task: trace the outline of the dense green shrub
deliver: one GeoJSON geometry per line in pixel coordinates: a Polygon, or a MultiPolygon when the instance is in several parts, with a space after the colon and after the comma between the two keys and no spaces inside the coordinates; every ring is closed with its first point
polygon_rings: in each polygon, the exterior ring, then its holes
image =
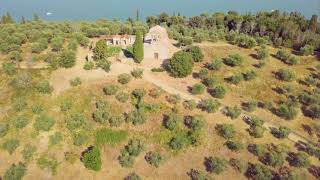
{"type": "Polygon", "coordinates": [[[58,132],[54,132],[56,133],[50,136],[49,137],[49,145],[51,146],[59,144],[63,139],[63,137],[62,133],[58,132]]]}
{"type": "Polygon", "coordinates": [[[239,117],[241,113],[241,108],[237,107],[239,106],[229,107],[230,106],[226,107],[226,116],[228,116],[232,119],[235,119],[239,117]]]}
{"type": "Polygon", "coordinates": [[[204,172],[194,169],[192,169],[187,173],[188,175],[191,179],[192,180],[211,180],[214,178],[212,178],[204,173],[204,172]]]}
{"type": "Polygon", "coordinates": [[[297,152],[299,153],[291,153],[290,158],[289,156],[289,161],[291,165],[299,168],[304,168],[309,166],[310,164],[309,155],[307,153],[301,152],[297,152]]]}
{"type": "Polygon", "coordinates": [[[18,116],[12,119],[12,123],[14,126],[15,127],[20,129],[23,128],[28,125],[29,121],[29,118],[24,115],[20,115],[22,116],[18,116]]]}
{"type": "Polygon", "coordinates": [[[14,51],[10,52],[8,56],[10,60],[14,61],[15,62],[19,62],[23,60],[23,58],[21,54],[21,52],[17,51],[14,51]]]}
{"type": "Polygon", "coordinates": [[[116,85],[111,84],[106,86],[103,88],[104,93],[107,95],[115,95],[117,93],[120,88],[116,85]]]}
{"type": "Polygon", "coordinates": [[[126,84],[130,82],[131,78],[132,77],[128,74],[125,73],[121,74],[118,76],[118,82],[122,84],[126,84]]]}
{"type": "Polygon", "coordinates": [[[60,36],[58,36],[51,39],[51,44],[50,44],[53,51],[60,51],[62,49],[64,41],[64,38],[60,36]]]}
{"type": "Polygon", "coordinates": [[[282,104],[281,104],[278,109],[277,111],[277,115],[287,120],[292,120],[297,116],[298,112],[296,108],[290,105],[282,104]]]}
{"type": "Polygon", "coordinates": [[[180,46],[187,46],[192,44],[193,42],[193,41],[192,37],[189,37],[183,36],[179,38],[178,41],[180,46]]]}
{"type": "Polygon", "coordinates": [[[145,147],[144,142],[142,140],[138,139],[131,139],[125,147],[124,151],[130,155],[131,156],[135,156],[135,157],[139,155],[143,150],[144,152],[145,147]]]}
{"type": "Polygon", "coordinates": [[[187,100],[182,103],[184,108],[188,110],[194,110],[197,106],[197,104],[195,100],[187,100]]]}
{"type": "Polygon", "coordinates": [[[129,98],[129,94],[125,92],[120,92],[115,96],[118,101],[123,103],[127,102],[129,98]]]}
{"type": "Polygon", "coordinates": [[[33,84],[32,85],[33,78],[32,80],[32,75],[30,73],[26,72],[21,72],[23,73],[18,73],[14,78],[11,83],[12,86],[17,89],[25,89],[23,90],[31,88],[33,84]]]}
{"type": "Polygon", "coordinates": [[[219,124],[215,127],[219,135],[226,139],[230,139],[234,137],[235,133],[235,129],[233,125],[231,124],[219,124]]]}
{"type": "Polygon", "coordinates": [[[81,160],[86,168],[89,169],[96,171],[97,171],[101,170],[102,162],[101,158],[101,154],[100,149],[94,146],[93,147],[89,147],[86,151],[85,150],[82,154],[81,160]]]}
{"type": "Polygon", "coordinates": [[[259,104],[255,101],[249,101],[242,104],[243,111],[244,110],[248,112],[252,112],[256,110],[258,105],[259,104]]]}
{"type": "Polygon", "coordinates": [[[266,128],[262,126],[250,126],[250,128],[248,130],[250,135],[256,138],[262,138],[264,133],[266,130],[266,128]]]}
{"type": "Polygon", "coordinates": [[[59,60],[59,65],[62,67],[66,68],[70,68],[74,66],[76,61],[76,57],[75,52],[68,50],[64,50],[60,53],[59,60]]]}
{"type": "Polygon", "coordinates": [[[225,57],[224,62],[225,64],[233,67],[242,65],[243,61],[243,57],[238,54],[231,54],[233,55],[229,55],[226,59],[225,57]]]}
{"type": "Polygon", "coordinates": [[[257,49],[257,58],[261,60],[264,60],[268,58],[269,57],[269,53],[266,47],[261,47],[257,49]]]}
{"type": "Polygon", "coordinates": [[[143,74],[143,69],[137,68],[131,71],[131,75],[136,78],[142,78],[143,74]]]}
{"type": "Polygon", "coordinates": [[[4,123],[0,123],[0,138],[4,137],[7,133],[9,129],[9,125],[4,123]]]}
{"type": "Polygon", "coordinates": [[[204,80],[207,76],[208,78],[209,72],[210,71],[206,68],[202,68],[198,73],[198,77],[202,80],[204,80]]]}
{"type": "Polygon", "coordinates": [[[12,106],[13,106],[13,108],[16,112],[20,112],[24,110],[26,107],[27,109],[28,104],[25,98],[21,97],[17,97],[19,98],[16,98],[12,106]]]}
{"type": "Polygon", "coordinates": [[[81,79],[78,77],[75,78],[70,80],[70,85],[74,87],[76,86],[80,86],[82,83],[81,79]]]}
{"type": "Polygon", "coordinates": [[[88,62],[85,62],[83,69],[88,70],[92,70],[94,67],[94,62],[90,61],[86,61],[88,62]]]}
{"type": "Polygon", "coordinates": [[[184,122],[186,126],[194,131],[196,131],[200,130],[204,127],[206,122],[203,116],[201,115],[196,115],[192,116],[188,116],[186,117],[184,122]]]}
{"type": "Polygon", "coordinates": [[[11,76],[15,74],[17,72],[15,63],[11,62],[7,63],[3,63],[2,65],[2,68],[6,74],[11,76]]]}
{"type": "Polygon", "coordinates": [[[225,144],[230,150],[238,152],[239,151],[244,148],[243,144],[239,142],[233,141],[227,141],[225,144]]]}
{"type": "Polygon", "coordinates": [[[197,83],[193,85],[191,89],[191,93],[195,95],[202,94],[203,94],[205,90],[205,86],[204,85],[200,83],[197,83]]]}
{"type": "Polygon", "coordinates": [[[204,57],[204,56],[201,50],[198,46],[189,46],[185,49],[184,50],[185,52],[190,53],[194,62],[202,62],[204,57]]]}
{"type": "Polygon", "coordinates": [[[223,86],[222,85],[218,85],[212,89],[211,94],[213,97],[218,98],[224,98],[225,94],[227,93],[227,89],[223,86]]]}
{"type": "Polygon", "coordinates": [[[242,34],[238,35],[235,39],[235,42],[238,46],[247,48],[251,48],[255,47],[257,43],[256,44],[256,40],[252,37],[248,35],[244,34],[242,34]]]}
{"type": "Polygon", "coordinates": [[[109,109],[104,107],[100,108],[98,108],[94,113],[93,111],[93,116],[92,114],[94,121],[95,121],[99,123],[103,124],[107,123],[111,116],[111,113],[109,109]]]}
{"type": "Polygon", "coordinates": [[[113,145],[117,144],[127,139],[128,135],[129,134],[125,131],[118,131],[104,128],[99,130],[96,133],[96,144],[99,145],[107,145],[105,144],[113,145]]]}
{"type": "Polygon", "coordinates": [[[290,65],[298,64],[299,63],[299,59],[295,56],[284,50],[280,50],[276,53],[276,57],[282,61],[283,62],[290,65]]]}
{"type": "Polygon", "coordinates": [[[257,75],[256,71],[252,70],[250,70],[244,73],[243,74],[243,78],[247,81],[249,81],[254,79],[258,76],[257,75]]]}
{"type": "Polygon", "coordinates": [[[292,71],[289,69],[279,69],[277,73],[277,78],[284,81],[290,82],[295,80],[296,79],[296,75],[294,71],[292,71]]]}
{"type": "Polygon", "coordinates": [[[181,123],[183,118],[182,117],[182,116],[175,113],[170,113],[169,115],[165,116],[165,119],[164,117],[163,123],[164,127],[172,131],[175,130],[177,130],[179,126],[179,123],[181,123]]]}
{"type": "Polygon", "coordinates": [[[280,126],[277,130],[277,128],[271,128],[271,132],[275,137],[280,139],[287,138],[291,132],[292,131],[288,128],[284,126],[280,126]]]}
{"type": "Polygon", "coordinates": [[[271,180],[273,178],[272,171],[270,169],[263,165],[259,164],[250,164],[246,172],[246,175],[251,178],[254,179],[259,180],[257,179],[262,180],[271,180]]]}
{"type": "Polygon", "coordinates": [[[150,165],[157,167],[159,167],[163,160],[164,160],[160,153],[156,152],[153,152],[151,151],[147,153],[146,152],[145,159],[150,165]]]}
{"type": "Polygon", "coordinates": [[[111,62],[107,60],[100,60],[102,61],[98,61],[96,64],[96,66],[101,68],[102,69],[106,72],[109,72],[111,67],[111,62]]]}
{"type": "Polygon", "coordinates": [[[181,78],[184,77],[185,77],[191,74],[193,69],[193,60],[191,54],[181,51],[177,52],[176,52],[170,60],[168,66],[168,68],[172,76],[181,78]]]}
{"type": "Polygon", "coordinates": [[[73,144],[76,146],[81,146],[87,144],[89,137],[89,136],[82,131],[79,132],[75,133],[74,132],[72,139],[73,137],[73,144]]]}
{"type": "Polygon", "coordinates": [[[50,129],[54,126],[55,122],[55,120],[51,117],[45,114],[41,114],[41,115],[37,117],[34,124],[33,125],[34,128],[38,131],[50,131],[50,129]]]}
{"type": "Polygon", "coordinates": [[[140,100],[142,100],[146,93],[144,89],[142,88],[136,88],[138,89],[134,89],[132,92],[132,96],[137,99],[140,100]]]}
{"type": "Polygon", "coordinates": [[[135,125],[140,125],[146,122],[146,117],[145,113],[140,110],[135,110],[131,112],[127,115],[126,120],[128,122],[130,122],[135,125]]]}
{"type": "Polygon", "coordinates": [[[314,53],[314,47],[312,45],[306,44],[305,46],[300,48],[300,54],[305,55],[303,56],[313,55],[314,53]]]}
{"type": "Polygon", "coordinates": [[[247,168],[247,162],[245,162],[241,160],[233,158],[230,158],[229,163],[231,167],[235,170],[240,173],[243,173],[247,168]]]}
{"type": "Polygon", "coordinates": [[[172,148],[174,150],[179,150],[183,148],[188,144],[189,144],[189,139],[184,135],[177,135],[177,136],[172,138],[169,143],[170,148],[172,148]]]}
{"type": "Polygon", "coordinates": [[[227,80],[229,82],[236,85],[240,83],[243,79],[243,75],[241,74],[235,74],[235,75],[228,77],[227,80]]]}
{"type": "Polygon", "coordinates": [[[212,70],[216,70],[216,71],[220,69],[221,69],[221,68],[223,65],[223,61],[220,59],[215,59],[211,61],[212,62],[208,64],[207,67],[208,69],[212,70]]]}
{"type": "Polygon", "coordinates": [[[220,81],[220,78],[218,76],[212,75],[208,75],[210,76],[205,76],[207,77],[203,78],[203,83],[208,87],[212,88],[217,85],[220,81]]]}
{"type": "Polygon", "coordinates": [[[263,160],[265,164],[273,167],[278,167],[283,165],[285,161],[285,159],[282,153],[280,152],[273,151],[265,153],[265,156],[264,154],[263,160]]]}
{"type": "Polygon", "coordinates": [[[19,163],[18,165],[14,164],[11,165],[10,168],[7,169],[3,177],[4,180],[22,180],[26,173],[27,169],[26,165],[20,162],[19,163]]]}
{"type": "Polygon", "coordinates": [[[40,93],[47,94],[51,94],[53,90],[53,88],[50,84],[49,81],[45,80],[46,81],[42,81],[38,83],[35,87],[38,92],[40,93]]]}
{"type": "Polygon", "coordinates": [[[30,145],[32,144],[27,144],[24,148],[21,153],[22,153],[22,155],[23,159],[27,162],[30,162],[33,158],[33,157],[37,150],[36,146],[30,145]]]}
{"type": "Polygon", "coordinates": [[[19,147],[20,143],[20,141],[16,139],[10,139],[6,141],[2,144],[2,148],[7,151],[8,151],[10,155],[14,153],[15,150],[19,147]]]}
{"type": "Polygon", "coordinates": [[[130,167],[133,167],[134,161],[134,159],[132,155],[131,157],[128,153],[127,155],[127,152],[122,152],[122,153],[118,158],[118,160],[119,162],[122,167],[128,167],[126,168],[130,167]]]}
{"type": "Polygon", "coordinates": [[[121,124],[125,122],[125,120],[123,116],[121,115],[117,116],[112,116],[109,120],[110,126],[114,127],[118,127],[122,125],[121,124]]]}
{"type": "Polygon", "coordinates": [[[205,99],[207,100],[202,100],[199,104],[199,106],[202,110],[207,112],[209,113],[213,113],[217,111],[221,105],[221,103],[219,101],[211,99],[205,99]]]}
{"type": "Polygon", "coordinates": [[[206,158],[204,163],[208,172],[218,174],[222,173],[227,167],[226,163],[228,162],[224,159],[216,157],[209,157],[207,158],[206,158]]]}

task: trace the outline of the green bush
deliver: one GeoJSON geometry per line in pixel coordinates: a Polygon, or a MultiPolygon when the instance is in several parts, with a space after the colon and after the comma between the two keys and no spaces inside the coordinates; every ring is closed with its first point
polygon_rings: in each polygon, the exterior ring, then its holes
{"type": "Polygon", "coordinates": [[[214,59],[216,60],[212,60],[211,63],[210,62],[207,66],[208,69],[212,70],[216,70],[216,71],[221,69],[221,68],[223,65],[223,61],[220,59],[214,59]]]}
{"type": "Polygon", "coordinates": [[[122,122],[123,124],[125,120],[123,116],[121,115],[117,116],[112,116],[109,120],[110,126],[115,127],[117,127],[121,126],[122,122]]]}
{"type": "Polygon", "coordinates": [[[26,173],[27,169],[26,165],[20,162],[19,163],[18,165],[14,164],[11,165],[9,169],[7,169],[3,177],[4,180],[22,180],[26,173]]]}
{"type": "Polygon", "coordinates": [[[247,176],[248,176],[253,179],[260,180],[260,179],[267,180],[271,180],[273,178],[272,171],[270,169],[263,165],[259,164],[251,164],[248,168],[246,172],[247,176]]]}
{"type": "Polygon", "coordinates": [[[15,74],[17,71],[15,63],[11,62],[7,63],[3,63],[2,65],[2,68],[6,74],[11,76],[15,74]]]}
{"type": "Polygon", "coordinates": [[[129,134],[125,131],[120,130],[120,131],[113,130],[104,128],[99,130],[96,133],[96,144],[100,146],[101,145],[107,145],[105,144],[113,145],[117,144],[127,139],[128,135],[129,134]]]}
{"type": "Polygon", "coordinates": [[[5,141],[2,146],[3,149],[9,152],[10,155],[14,153],[15,150],[19,147],[20,143],[20,141],[16,139],[10,139],[6,141],[5,141]]]}
{"type": "Polygon", "coordinates": [[[128,101],[129,97],[129,94],[125,92],[121,92],[116,95],[116,99],[120,102],[124,103],[128,101]]]}
{"type": "Polygon", "coordinates": [[[67,128],[70,130],[74,130],[78,128],[83,127],[85,123],[85,116],[81,113],[70,113],[72,114],[68,115],[67,120],[66,118],[67,128]]]}
{"type": "Polygon", "coordinates": [[[213,113],[217,111],[221,105],[221,103],[219,101],[211,99],[205,99],[207,100],[202,100],[199,104],[199,106],[202,110],[207,112],[209,113],[213,113]]]}
{"type": "Polygon", "coordinates": [[[94,62],[90,61],[87,61],[84,65],[83,69],[88,70],[92,70],[94,67],[94,62]]]}
{"type": "Polygon", "coordinates": [[[249,81],[255,79],[257,77],[257,73],[255,71],[251,70],[249,71],[248,71],[244,73],[243,74],[243,78],[247,81],[249,81]]]}
{"type": "Polygon", "coordinates": [[[230,77],[227,78],[227,81],[231,83],[236,85],[240,83],[243,79],[243,75],[241,74],[237,74],[235,75],[234,75],[230,77]]]}
{"type": "Polygon", "coordinates": [[[172,138],[169,143],[170,148],[172,148],[174,150],[179,150],[183,148],[188,144],[189,144],[189,139],[184,135],[177,135],[177,136],[172,138]]]}
{"type": "Polygon", "coordinates": [[[152,67],[151,72],[164,72],[166,70],[163,68],[153,68],[152,67]]]}
{"type": "Polygon", "coordinates": [[[185,122],[184,122],[186,126],[194,131],[196,131],[200,130],[205,126],[206,122],[204,118],[204,116],[200,115],[196,115],[192,116],[185,118],[185,122]]]}
{"type": "Polygon", "coordinates": [[[195,83],[191,89],[191,93],[195,95],[202,94],[203,94],[205,90],[205,86],[203,84],[199,83],[196,84],[195,83]]]}
{"type": "Polygon", "coordinates": [[[11,51],[8,55],[9,59],[15,62],[21,62],[23,59],[21,52],[17,51],[11,51]]]}
{"type": "Polygon", "coordinates": [[[250,135],[256,138],[262,138],[264,133],[266,130],[266,128],[262,126],[250,126],[250,128],[248,130],[250,135]]]}
{"type": "Polygon", "coordinates": [[[80,132],[73,134],[73,144],[76,146],[81,146],[87,144],[89,137],[88,135],[81,131],[80,132]]]}
{"type": "Polygon", "coordinates": [[[9,129],[9,125],[4,123],[0,123],[0,138],[4,137],[7,133],[9,129]]]}
{"type": "Polygon", "coordinates": [[[183,36],[179,38],[178,41],[180,46],[187,46],[192,44],[193,42],[193,41],[192,37],[183,36]]]}
{"type": "Polygon", "coordinates": [[[133,167],[134,162],[134,158],[131,156],[125,153],[121,154],[118,158],[118,160],[121,166],[124,167],[128,167],[126,168],[133,167]]]}
{"type": "Polygon", "coordinates": [[[140,89],[134,89],[132,92],[133,97],[139,100],[143,100],[142,99],[145,95],[146,92],[145,91],[143,88],[138,88],[140,89]]]}
{"type": "Polygon", "coordinates": [[[131,75],[135,78],[142,78],[143,74],[143,69],[137,68],[131,71],[131,75]]]}
{"type": "Polygon", "coordinates": [[[179,123],[181,123],[183,118],[182,116],[175,113],[170,113],[169,115],[165,116],[163,123],[164,127],[172,131],[175,130],[177,130],[179,126],[179,123]]]}
{"type": "Polygon", "coordinates": [[[185,109],[190,110],[194,110],[197,106],[197,104],[195,100],[187,100],[183,102],[183,105],[185,109]]]}
{"type": "Polygon", "coordinates": [[[96,147],[89,147],[82,155],[81,160],[86,168],[89,169],[96,171],[102,170],[101,169],[102,163],[101,158],[101,154],[100,149],[99,149],[96,147]]]}
{"type": "Polygon", "coordinates": [[[292,120],[297,116],[298,112],[296,108],[292,106],[284,104],[282,104],[278,107],[280,108],[277,110],[278,117],[279,116],[287,120],[292,120]]]}
{"type": "Polygon", "coordinates": [[[34,124],[33,125],[34,128],[38,131],[50,131],[50,129],[54,126],[55,122],[55,120],[51,117],[48,116],[44,114],[41,114],[41,115],[37,117],[34,124]]]}
{"type": "Polygon", "coordinates": [[[208,87],[212,88],[217,85],[220,81],[220,78],[219,77],[214,75],[209,75],[211,76],[208,76],[203,79],[203,83],[208,87]]]}
{"type": "Polygon", "coordinates": [[[111,62],[107,60],[100,60],[102,61],[98,61],[96,65],[96,66],[101,68],[102,69],[106,72],[109,72],[111,67],[111,62]]]}
{"type": "Polygon", "coordinates": [[[185,49],[184,50],[185,52],[190,53],[194,62],[202,62],[204,57],[204,56],[200,48],[196,46],[189,46],[185,49]]]}
{"type": "Polygon", "coordinates": [[[42,105],[38,104],[36,104],[31,107],[32,111],[32,113],[37,114],[39,114],[45,110],[43,109],[42,105]]]}
{"type": "Polygon", "coordinates": [[[219,135],[226,139],[230,139],[234,137],[235,133],[235,129],[233,125],[231,124],[219,124],[216,126],[216,130],[217,130],[219,135]]]}
{"type": "Polygon", "coordinates": [[[299,153],[293,153],[289,159],[290,164],[295,167],[301,168],[305,168],[311,165],[310,164],[309,155],[307,153],[301,152],[297,152],[299,153]]]}
{"type": "Polygon", "coordinates": [[[264,60],[268,58],[269,57],[269,53],[266,47],[261,47],[257,49],[257,58],[261,60],[264,60]]]}
{"type": "Polygon", "coordinates": [[[145,159],[149,164],[158,168],[164,159],[163,158],[160,153],[156,152],[153,152],[151,151],[147,153],[146,152],[145,159]]]}
{"type": "Polygon", "coordinates": [[[222,173],[227,167],[226,165],[227,161],[224,159],[216,157],[209,157],[207,158],[206,158],[204,163],[208,172],[218,174],[222,173]]]}
{"type": "Polygon", "coordinates": [[[296,78],[296,74],[295,72],[290,70],[291,69],[279,69],[279,72],[278,70],[277,75],[278,79],[289,82],[294,81],[296,78]]]}
{"type": "Polygon", "coordinates": [[[194,169],[192,169],[187,173],[188,175],[191,179],[192,180],[214,180],[209,176],[204,173],[204,172],[194,169]]]}
{"type": "Polygon", "coordinates": [[[37,161],[37,165],[42,169],[46,169],[51,171],[53,175],[57,174],[57,170],[59,163],[55,157],[52,157],[48,155],[42,155],[37,161]]]}
{"type": "Polygon", "coordinates": [[[27,162],[30,162],[33,158],[33,157],[37,150],[36,146],[30,145],[32,144],[27,144],[24,148],[21,153],[22,153],[22,155],[23,159],[27,162]]]}
{"type": "Polygon", "coordinates": [[[202,80],[203,80],[208,77],[209,73],[209,70],[206,68],[202,68],[198,73],[198,77],[202,80]]]}
{"type": "Polygon", "coordinates": [[[235,119],[239,117],[241,113],[241,108],[237,107],[239,106],[229,107],[230,106],[226,107],[226,115],[230,117],[231,119],[235,119]]]}
{"type": "Polygon", "coordinates": [[[70,68],[74,66],[76,61],[76,57],[75,52],[68,50],[64,50],[60,53],[59,60],[59,65],[62,67],[66,68],[70,68]]]}
{"type": "Polygon", "coordinates": [[[103,88],[104,93],[107,95],[115,95],[117,93],[120,88],[116,85],[111,84],[106,86],[103,88]]]}
{"type": "Polygon", "coordinates": [[[75,78],[71,80],[70,81],[70,85],[74,87],[76,86],[80,86],[82,83],[81,79],[78,77],[75,78]]]}
{"type": "Polygon", "coordinates": [[[248,35],[244,34],[242,34],[238,35],[235,39],[235,42],[238,46],[247,48],[251,48],[255,47],[257,43],[256,44],[256,40],[252,37],[248,35]]]}
{"type": "Polygon", "coordinates": [[[288,137],[291,132],[292,131],[288,128],[284,126],[280,126],[277,130],[277,128],[271,128],[271,132],[276,138],[283,139],[288,137]]]}
{"type": "Polygon", "coordinates": [[[104,124],[108,122],[111,116],[111,113],[109,109],[103,108],[98,108],[94,113],[93,111],[93,116],[92,114],[94,121],[95,121],[101,124],[104,124]]]}
{"type": "Polygon", "coordinates": [[[135,156],[135,157],[139,155],[143,150],[144,152],[145,147],[144,142],[142,140],[138,139],[131,139],[125,147],[124,151],[129,155],[131,156],[135,156]]]}
{"type": "Polygon", "coordinates": [[[145,123],[146,121],[146,116],[144,112],[137,110],[135,110],[131,112],[127,115],[127,122],[131,122],[135,125],[139,125],[145,123]]]}
{"type": "Polygon", "coordinates": [[[244,145],[238,142],[232,141],[228,141],[225,143],[226,145],[230,150],[238,152],[239,151],[245,147],[242,146],[244,145]]]}
{"type": "Polygon", "coordinates": [[[53,90],[53,88],[50,84],[49,81],[45,81],[47,80],[43,81],[42,81],[37,84],[36,87],[35,87],[38,92],[44,94],[51,94],[53,90]]]}
{"type": "Polygon", "coordinates": [[[16,98],[14,103],[13,104],[13,109],[18,112],[20,112],[24,110],[28,105],[28,104],[25,98],[21,97],[17,97],[19,98],[16,98]]]}
{"type": "Polygon", "coordinates": [[[64,154],[65,160],[71,164],[74,164],[78,159],[79,158],[78,155],[72,152],[65,152],[64,154]]]}
{"type": "Polygon", "coordinates": [[[240,173],[243,173],[247,168],[247,162],[245,162],[241,160],[233,158],[230,158],[229,162],[230,166],[232,166],[233,169],[240,173]]]}
{"type": "Polygon", "coordinates": [[[303,56],[313,55],[314,53],[314,47],[311,45],[306,44],[305,46],[300,48],[300,54],[305,55],[303,56]]]}
{"type": "Polygon", "coordinates": [[[298,64],[299,63],[299,59],[295,56],[284,50],[279,50],[276,54],[276,58],[280,59],[283,62],[290,65],[298,64]]]}
{"type": "Polygon", "coordinates": [[[170,60],[168,66],[168,68],[172,76],[176,77],[181,78],[185,77],[191,74],[193,70],[193,60],[191,54],[181,51],[177,52],[176,52],[170,60]]]}
{"type": "Polygon", "coordinates": [[[15,127],[20,129],[23,128],[28,125],[29,121],[29,118],[28,118],[24,115],[20,116],[18,116],[12,119],[12,123],[14,126],[15,127]]]}
{"type": "Polygon", "coordinates": [[[282,153],[281,152],[271,151],[272,152],[268,152],[264,155],[263,160],[264,158],[264,163],[267,165],[274,167],[279,167],[283,165],[285,161],[285,158],[284,158],[282,153]]]}
{"type": "Polygon", "coordinates": [[[231,54],[233,55],[229,55],[228,58],[225,58],[224,61],[225,64],[233,67],[242,65],[243,61],[243,57],[242,57],[238,54],[231,54]]]}
{"type": "Polygon", "coordinates": [[[51,146],[59,144],[63,139],[63,137],[62,133],[58,132],[54,132],[56,133],[50,136],[49,137],[49,145],[51,146]]]}
{"type": "Polygon", "coordinates": [[[149,91],[149,96],[153,97],[154,98],[159,98],[163,92],[164,91],[160,88],[154,88],[149,91]]]}
{"type": "Polygon", "coordinates": [[[258,105],[259,104],[255,101],[248,101],[250,102],[246,102],[242,104],[242,106],[243,110],[244,110],[248,112],[252,112],[256,110],[258,105]]]}
{"type": "Polygon", "coordinates": [[[130,82],[131,78],[132,77],[128,74],[125,73],[121,74],[118,76],[118,82],[122,84],[126,84],[130,82]]]}
{"type": "Polygon", "coordinates": [[[227,93],[227,89],[223,86],[222,85],[218,85],[212,89],[211,95],[216,98],[224,98],[225,94],[227,93]]]}

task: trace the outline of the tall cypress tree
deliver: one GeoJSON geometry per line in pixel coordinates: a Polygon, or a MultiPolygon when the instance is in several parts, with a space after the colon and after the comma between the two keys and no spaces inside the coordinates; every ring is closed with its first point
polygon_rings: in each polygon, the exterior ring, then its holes
{"type": "Polygon", "coordinates": [[[133,56],[135,61],[139,63],[141,63],[144,58],[144,54],[143,37],[142,32],[138,31],[136,33],[136,39],[133,45],[133,56]]]}

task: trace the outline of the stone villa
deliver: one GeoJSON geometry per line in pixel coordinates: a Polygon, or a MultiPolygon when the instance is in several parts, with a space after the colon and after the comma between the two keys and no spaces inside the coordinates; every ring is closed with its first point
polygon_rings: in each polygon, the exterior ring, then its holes
{"type": "Polygon", "coordinates": [[[135,36],[131,35],[112,35],[108,37],[107,36],[106,41],[107,45],[124,46],[132,45],[133,44],[135,40],[135,36]]]}

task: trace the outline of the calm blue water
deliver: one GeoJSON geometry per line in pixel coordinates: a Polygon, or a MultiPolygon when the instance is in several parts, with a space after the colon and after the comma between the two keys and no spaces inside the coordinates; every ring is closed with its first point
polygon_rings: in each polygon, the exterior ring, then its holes
{"type": "Polygon", "coordinates": [[[312,14],[316,14],[320,15],[320,0],[0,0],[0,14],[4,14],[6,12],[10,12],[14,17],[19,18],[22,16],[31,17],[33,13],[38,13],[43,18],[49,20],[82,20],[80,19],[93,20],[98,18],[121,19],[125,19],[129,17],[135,17],[136,11],[138,8],[142,19],[150,15],[156,15],[164,11],[170,13],[179,12],[183,15],[190,16],[199,14],[203,12],[210,12],[235,10],[241,12],[255,12],[263,10],[269,11],[278,9],[284,11],[299,11],[307,17],[311,17],[312,14]],[[46,15],[47,12],[52,12],[50,16],[46,15]]]}

